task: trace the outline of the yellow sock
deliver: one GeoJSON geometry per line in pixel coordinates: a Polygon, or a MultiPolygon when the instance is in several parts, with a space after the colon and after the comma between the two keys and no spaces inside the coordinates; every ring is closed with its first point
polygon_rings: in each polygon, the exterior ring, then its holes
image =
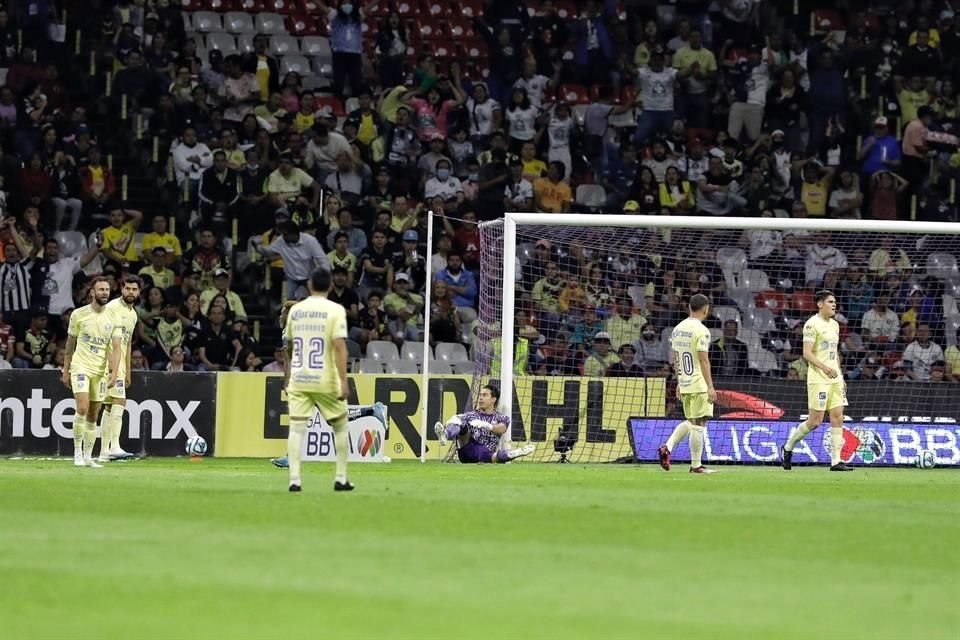
{"type": "Polygon", "coordinates": [[[125,407],[122,405],[112,405],[110,412],[111,423],[110,444],[108,452],[120,448],[120,437],[122,430],[122,424],[125,407]]]}
{"type": "Polygon", "coordinates": [[[831,427],[830,431],[831,443],[831,466],[838,464],[842,462],[843,432],[843,427],[838,428],[831,427]]]}
{"type": "Polygon", "coordinates": [[[702,466],[702,456],[705,430],[704,426],[692,425],[689,434],[690,438],[691,460],[691,468],[697,468],[702,466]]]}
{"type": "Polygon", "coordinates": [[[84,435],[86,428],[86,418],[78,414],[75,417],[73,427],[73,435],[75,451],[75,456],[78,452],[82,454],[83,449],[84,435]]]}
{"type": "Polygon", "coordinates": [[[97,428],[96,422],[87,420],[84,425],[83,448],[84,458],[92,458],[92,453],[97,439],[96,426],[97,428]]]}
{"type": "Polygon", "coordinates": [[[295,419],[291,418],[290,422],[287,448],[290,484],[301,485],[301,463],[302,443],[306,428],[306,420],[299,418],[295,419]]]}
{"type": "Polygon", "coordinates": [[[804,421],[798,425],[797,429],[793,433],[784,447],[786,451],[793,451],[795,445],[804,439],[806,435],[810,433],[812,427],[808,426],[808,421],[804,421]]]}
{"type": "Polygon", "coordinates": [[[347,483],[347,466],[349,454],[349,439],[348,424],[345,416],[331,423],[332,428],[334,429],[336,453],[337,456],[335,482],[347,483]]]}
{"type": "Polygon", "coordinates": [[[693,425],[688,421],[684,421],[677,425],[673,432],[667,441],[665,446],[671,453],[675,448],[688,434],[693,425]]]}

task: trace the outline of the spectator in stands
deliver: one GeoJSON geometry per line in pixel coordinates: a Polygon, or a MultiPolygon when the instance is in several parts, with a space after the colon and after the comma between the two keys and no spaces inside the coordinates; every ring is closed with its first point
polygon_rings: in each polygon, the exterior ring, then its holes
{"type": "Polygon", "coordinates": [[[509,166],[510,176],[506,183],[503,194],[504,201],[503,206],[506,211],[525,212],[532,211],[534,195],[532,184],[523,178],[523,164],[519,159],[511,162],[509,166]]]}
{"type": "Polygon", "coordinates": [[[451,297],[451,293],[445,281],[435,280],[431,288],[432,299],[430,310],[430,335],[431,347],[441,342],[461,342],[461,324],[459,312],[451,297]]]}
{"type": "Polygon", "coordinates": [[[841,172],[839,185],[830,195],[828,204],[831,217],[861,219],[861,207],[863,203],[863,195],[860,190],[858,177],[853,171],[846,169],[841,172]]]}
{"type": "Polygon", "coordinates": [[[364,16],[361,1],[354,4],[354,0],[340,0],[338,7],[331,7],[332,3],[320,2],[321,8],[326,10],[330,33],[330,44],[333,54],[333,85],[334,93],[343,100],[347,96],[346,87],[349,81],[350,95],[356,96],[359,92],[363,76],[362,61],[363,42],[362,25],[364,16]]]}
{"type": "Polygon", "coordinates": [[[82,198],[85,204],[85,208],[94,217],[106,218],[109,210],[111,200],[116,190],[115,180],[109,167],[102,164],[100,150],[96,147],[91,147],[88,152],[88,162],[86,167],[81,168],[80,173],[82,198]]]}
{"type": "Polygon", "coordinates": [[[672,64],[678,73],[677,77],[683,90],[680,102],[681,106],[680,110],[687,123],[694,128],[707,128],[709,121],[710,103],[711,97],[710,90],[718,70],[716,58],[713,52],[703,46],[703,39],[701,29],[690,29],[685,43],[681,32],[668,44],[668,48],[676,52],[672,58],[672,64]],[[678,49],[673,49],[670,45],[680,45],[678,49]]]}
{"type": "Polygon", "coordinates": [[[376,229],[371,235],[371,244],[361,255],[359,259],[362,267],[362,271],[358,286],[358,290],[364,295],[373,289],[382,290],[388,290],[392,285],[392,281],[394,276],[392,260],[392,252],[387,249],[387,237],[383,229],[376,229]]]}
{"type": "Polygon", "coordinates": [[[592,348],[583,365],[583,376],[592,378],[605,376],[609,368],[620,361],[615,353],[611,353],[611,337],[609,333],[601,331],[593,337],[592,348]]]}
{"type": "Polygon", "coordinates": [[[305,208],[317,212],[321,188],[309,174],[293,165],[293,155],[284,152],[280,157],[278,168],[269,175],[265,186],[268,197],[268,202],[275,207],[285,207],[292,211],[305,208]],[[311,196],[309,200],[302,194],[305,189],[311,189],[311,196]]]}
{"type": "Polygon", "coordinates": [[[418,252],[418,245],[419,237],[417,231],[408,228],[402,235],[401,250],[393,254],[392,260],[395,277],[402,273],[407,275],[411,291],[421,291],[425,285],[426,279],[426,257],[418,252]]]}
{"type": "Polygon", "coordinates": [[[201,331],[197,353],[200,364],[208,371],[225,371],[230,369],[235,363],[240,350],[238,349],[239,343],[234,344],[234,337],[232,331],[226,326],[226,312],[219,306],[211,306],[206,327],[201,331]]]}
{"type": "Polygon", "coordinates": [[[165,257],[166,265],[169,266],[179,261],[182,255],[182,249],[179,239],[173,234],[168,232],[167,216],[161,214],[153,216],[152,223],[152,230],[143,237],[141,243],[141,261],[148,261],[155,248],[161,248],[165,250],[165,257]]]}
{"type": "Polygon", "coordinates": [[[351,275],[347,270],[340,266],[333,264],[332,269],[332,285],[328,295],[328,299],[342,305],[346,310],[347,314],[348,326],[355,326],[359,316],[360,299],[356,291],[352,288],[351,275]]]}
{"type": "Polygon", "coordinates": [[[842,297],[844,301],[845,315],[850,323],[855,324],[862,321],[864,315],[874,302],[874,289],[866,274],[860,266],[854,265],[847,270],[847,274],[841,285],[842,297]]]}
{"type": "Polygon", "coordinates": [[[100,254],[100,245],[95,241],[86,254],[72,256],[68,258],[61,258],[59,242],[53,238],[49,238],[44,241],[44,251],[43,260],[34,262],[32,277],[33,290],[32,301],[34,306],[46,305],[51,328],[56,335],[62,335],[65,328],[61,326],[61,315],[64,311],[75,307],[72,294],[74,276],[95,259],[100,254]]]}
{"type": "Polygon", "coordinates": [[[217,240],[213,230],[209,228],[204,228],[200,231],[198,245],[187,251],[184,257],[184,265],[189,270],[198,272],[200,276],[199,286],[203,289],[213,286],[214,271],[221,268],[229,271],[231,267],[230,260],[217,240]]]}
{"type": "Polygon", "coordinates": [[[211,302],[218,296],[223,296],[226,301],[227,307],[236,319],[241,319],[245,320],[247,316],[243,303],[239,295],[230,289],[231,281],[230,276],[230,272],[225,269],[221,268],[215,271],[213,280],[214,286],[204,290],[200,295],[200,307],[203,314],[207,315],[211,306],[211,302]]]}
{"type": "MultiPolygon", "coordinates": [[[[660,46],[651,51],[650,67],[638,69],[638,82],[643,102],[643,111],[638,121],[634,139],[635,144],[641,146],[648,143],[652,135],[659,133],[664,134],[668,133],[672,125],[674,117],[674,93],[679,77],[678,70],[673,68],[665,68],[665,52],[660,46]]],[[[701,69],[697,62],[693,60],[687,70],[691,75],[697,70],[701,77],[706,77],[707,69],[701,69]]]]}
{"type": "Polygon", "coordinates": [[[916,339],[907,346],[903,354],[904,363],[910,363],[910,377],[914,380],[925,382],[929,382],[931,378],[931,370],[934,364],[944,361],[944,354],[940,346],[930,340],[930,326],[926,324],[921,324],[917,326],[916,339]]]}
{"type": "Polygon", "coordinates": [[[362,162],[356,162],[352,154],[347,152],[340,152],[336,158],[335,170],[327,175],[324,186],[339,197],[346,206],[356,206],[360,201],[363,190],[364,176],[358,172],[358,163],[360,168],[364,167],[362,162]]]}
{"type": "Polygon", "coordinates": [[[313,236],[302,232],[295,222],[288,222],[283,229],[283,234],[279,237],[274,239],[269,246],[263,248],[264,255],[268,257],[278,256],[284,260],[284,273],[287,284],[287,297],[291,299],[300,299],[308,295],[307,282],[312,271],[317,268],[330,270],[330,264],[320,242],[313,236]]]}
{"type": "Polygon", "coordinates": [[[752,44],[748,49],[746,60],[725,61],[724,65],[729,66],[734,79],[733,83],[736,100],[730,107],[728,133],[733,141],[739,141],[741,135],[745,129],[747,139],[752,142],[760,139],[767,93],[770,83],[770,69],[762,55],[762,47],[758,44],[752,44]]]}
{"type": "Polygon", "coordinates": [[[476,320],[478,316],[475,307],[478,288],[475,277],[471,271],[464,269],[462,255],[455,251],[451,251],[447,257],[447,267],[436,274],[436,279],[444,281],[452,293],[452,300],[458,309],[462,323],[468,324],[476,320]]]}
{"type": "Polygon", "coordinates": [[[364,351],[368,342],[381,339],[390,335],[388,326],[386,313],[381,309],[382,293],[377,290],[372,290],[367,294],[365,307],[360,313],[356,325],[351,327],[349,333],[350,339],[357,341],[364,351]]]}
{"type": "Polygon", "coordinates": [[[175,142],[171,151],[176,172],[177,183],[184,193],[189,194],[190,202],[195,202],[203,171],[213,166],[213,156],[208,146],[197,139],[197,129],[193,126],[188,126],[183,130],[179,142],[175,142]]]}
{"type": "Polygon", "coordinates": [[[729,214],[746,205],[746,200],[737,194],[738,184],[724,168],[723,158],[716,155],[712,155],[709,162],[709,168],[706,174],[698,180],[696,201],[698,210],[706,214],[717,216],[729,214]]]}
{"type": "Polygon", "coordinates": [[[609,366],[605,375],[608,377],[642,377],[644,374],[644,370],[636,361],[636,350],[634,346],[629,344],[625,344],[620,346],[618,353],[620,357],[619,361],[609,366]]]}
{"type": "Polygon", "coordinates": [[[933,110],[927,106],[922,106],[917,111],[917,117],[908,123],[903,133],[902,148],[901,173],[910,186],[913,193],[919,193],[925,179],[928,174],[927,155],[928,154],[927,135],[933,119],[933,110]]]}
{"type": "Polygon", "coordinates": [[[333,246],[336,233],[345,233],[348,237],[348,250],[352,255],[361,256],[367,247],[367,236],[361,229],[354,227],[353,220],[353,215],[349,209],[343,208],[338,211],[337,216],[339,224],[339,230],[335,232],[331,232],[327,237],[327,244],[333,246]]]}
{"type": "Polygon", "coordinates": [[[0,265],[0,315],[13,329],[15,333],[22,332],[29,322],[29,313],[32,297],[31,275],[33,260],[29,252],[16,228],[13,217],[0,220],[0,232],[7,230],[12,239],[3,246],[4,263],[0,265]]]}
{"type": "Polygon", "coordinates": [[[150,252],[147,260],[149,264],[141,268],[138,273],[141,277],[150,278],[151,282],[165,291],[176,284],[176,275],[172,270],[167,267],[167,249],[161,246],[155,246],[150,252]]]}
{"type": "Polygon", "coordinates": [[[711,354],[711,362],[716,363],[718,375],[729,376],[742,376],[747,374],[748,364],[748,350],[746,345],[738,339],[739,325],[735,320],[726,320],[723,324],[722,335],[720,339],[711,344],[711,350],[715,350],[716,354],[711,354]]]}
{"type": "MultiPolygon", "coordinates": [[[[810,73],[809,104],[808,118],[809,122],[809,135],[808,154],[813,155],[819,152],[826,137],[828,126],[832,120],[843,122],[846,116],[848,91],[844,76],[844,70],[838,66],[834,55],[829,49],[825,48],[820,51],[817,63],[810,73]]],[[[827,37],[832,40],[833,31],[827,37]]]]}
{"type": "Polygon", "coordinates": [[[282,344],[278,344],[274,350],[274,360],[262,367],[262,371],[265,373],[283,373],[285,369],[286,355],[286,350],[282,344]]]}
{"type": "Polygon", "coordinates": [[[862,163],[861,175],[867,179],[872,178],[877,172],[896,169],[900,165],[901,155],[900,143],[889,131],[889,123],[887,117],[880,115],[873,122],[873,135],[866,137],[863,142],[858,158],[862,163]]]}
{"type": "Polygon", "coordinates": [[[846,255],[838,248],[831,244],[832,238],[829,232],[823,232],[815,235],[814,243],[808,244],[806,262],[806,281],[809,286],[817,286],[823,279],[825,274],[830,271],[846,269],[847,265],[846,255]]]}
{"type": "Polygon", "coordinates": [[[779,79],[768,92],[765,101],[765,115],[767,123],[767,128],[773,131],[771,137],[776,138],[778,132],[783,149],[791,153],[799,153],[802,149],[801,137],[802,133],[801,124],[801,117],[807,106],[807,96],[803,88],[797,83],[795,70],[790,67],[784,67],[779,74],[779,79]]]}
{"type": "Polygon", "coordinates": [[[30,312],[31,317],[29,327],[21,334],[16,343],[16,356],[12,362],[14,368],[27,368],[40,369],[53,360],[56,348],[55,336],[47,329],[48,320],[47,311],[40,308],[36,308],[30,312]]]}
{"type": "Polygon", "coordinates": [[[534,183],[533,188],[536,211],[541,212],[564,213],[569,212],[573,196],[571,189],[565,181],[565,165],[559,161],[551,161],[548,168],[546,177],[538,178],[534,183]]]}
{"type": "Polygon", "coordinates": [[[901,217],[899,212],[900,206],[899,200],[902,193],[908,189],[909,183],[900,176],[892,172],[883,170],[876,173],[871,179],[870,211],[872,219],[885,220],[895,220],[901,217]]]}
{"type": "Polygon", "coordinates": [[[695,207],[694,193],[689,181],[682,178],[679,169],[675,166],[669,166],[666,170],[664,182],[659,185],[659,205],[671,214],[680,215],[685,215],[691,212],[695,207]]]}
{"type": "Polygon", "coordinates": [[[644,317],[639,314],[627,298],[615,298],[615,308],[608,318],[605,323],[605,331],[610,337],[611,341],[618,349],[620,345],[629,343],[635,345],[641,341],[643,328],[647,321],[644,317]]]}
{"type": "Polygon", "coordinates": [[[404,272],[400,272],[394,277],[392,291],[383,299],[383,305],[389,319],[389,329],[395,341],[399,344],[406,340],[422,340],[424,302],[423,297],[411,291],[411,284],[410,277],[404,272]]]}
{"type": "Polygon", "coordinates": [[[899,318],[895,311],[889,308],[890,295],[885,292],[880,294],[872,308],[863,315],[862,328],[870,344],[879,349],[884,349],[887,344],[895,342],[897,338],[900,325],[899,318]]]}
{"type": "Polygon", "coordinates": [[[102,230],[103,243],[102,252],[104,256],[120,265],[139,263],[140,257],[135,240],[135,236],[143,217],[143,213],[136,210],[126,210],[119,207],[110,211],[110,226],[102,230]]]}
{"type": "Polygon", "coordinates": [[[328,261],[333,269],[342,268],[347,274],[347,283],[351,285],[355,282],[358,269],[358,257],[348,250],[349,236],[341,231],[334,231],[334,241],[333,243],[334,249],[327,254],[328,261]]]}
{"type": "Polygon", "coordinates": [[[442,158],[435,163],[435,175],[427,180],[424,187],[424,195],[425,199],[430,200],[436,197],[440,197],[445,200],[454,199],[460,202],[464,200],[464,192],[460,180],[452,175],[452,165],[450,160],[446,158],[442,158]]]}

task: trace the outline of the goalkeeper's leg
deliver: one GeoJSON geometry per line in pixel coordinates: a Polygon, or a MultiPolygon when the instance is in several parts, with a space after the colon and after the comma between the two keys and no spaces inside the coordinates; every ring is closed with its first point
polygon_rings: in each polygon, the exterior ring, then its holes
{"type": "Polygon", "coordinates": [[[469,438],[469,428],[463,421],[464,414],[456,414],[447,420],[445,425],[438,421],[434,426],[434,430],[441,446],[445,445],[450,441],[456,439],[461,446],[464,445],[469,438]],[[459,442],[465,435],[467,440],[459,442]]]}
{"type": "Polygon", "coordinates": [[[784,470],[792,470],[792,454],[796,445],[803,441],[805,437],[822,423],[824,416],[824,411],[820,410],[810,410],[808,417],[798,425],[787,441],[781,448],[781,456],[782,466],[784,470]]]}

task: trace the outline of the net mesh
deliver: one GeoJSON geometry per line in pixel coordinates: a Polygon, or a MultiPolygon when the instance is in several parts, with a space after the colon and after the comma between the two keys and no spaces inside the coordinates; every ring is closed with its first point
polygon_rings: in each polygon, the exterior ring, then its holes
{"type": "MultiPolygon", "coordinates": [[[[960,411],[950,378],[960,375],[960,354],[957,349],[960,237],[954,234],[870,234],[831,230],[780,231],[774,218],[768,228],[755,231],[619,227],[613,217],[609,227],[517,225],[517,281],[504,283],[504,224],[500,221],[482,225],[478,320],[474,334],[474,398],[481,385],[499,378],[503,315],[515,314],[512,444],[536,443],[535,460],[581,462],[656,461],[656,451],[683,417],[669,363],[669,333],[687,314],[686,304],[694,293],[705,293],[712,299],[710,360],[719,397],[708,430],[705,459],[712,461],[773,462],[781,443],[807,412],[806,364],[802,357],[802,326],[816,312],[815,289],[830,288],[838,297],[842,364],[848,384],[848,455],[855,462],[900,462],[873,423],[956,424],[960,411]],[[503,287],[516,287],[515,309],[503,309],[503,287]]],[[[798,462],[823,462],[828,455],[817,431],[794,459],[798,462]]],[[[923,429],[910,436],[913,448],[928,446],[923,429]]],[[[680,461],[690,454],[683,445],[674,454],[680,461]]]]}

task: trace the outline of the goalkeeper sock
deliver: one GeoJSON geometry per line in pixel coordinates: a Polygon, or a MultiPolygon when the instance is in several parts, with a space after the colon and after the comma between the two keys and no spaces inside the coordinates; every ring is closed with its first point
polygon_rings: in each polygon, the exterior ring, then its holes
{"type": "Polygon", "coordinates": [[[86,427],[86,420],[84,416],[77,414],[74,419],[73,428],[74,452],[75,456],[79,453],[82,457],[83,451],[83,447],[84,435],[86,427]]]}
{"type": "Polygon", "coordinates": [[[702,456],[705,430],[704,426],[692,425],[689,429],[691,456],[691,468],[697,468],[702,466],[702,456]]]}
{"type": "Polygon", "coordinates": [[[301,470],[301,459],[302,443],[306,428],[306,420],[302,419],[295,419],[291,418],[290,423],[288,436],[287,451],[289,466],[289,474],[290,484],[301,485],[301,480],[300,472],[301,470]]]}
{"type": "Polygon", "coordinates": [[[830,430],[831,446],[831,466],[838,464],[842,462],[843,432],[843,427],[836,428],[832,426],[830,430]]]}
{"type": "Polygon", "coordinates": [[[117,449],[120,449],[120,435],[122,431],[122,422],[125,409],[123,405],[111,405],[107,422],[109,426],[109,445],[105,450],[108,454],[117,449]]]}
{"type": "Polygon", "coordinates": [[[677,425],[673,432],[667,441],[665,446],[667,447],[668,451],[673,452],[676,446],[686,438],[693,425],[688,421],[684,421],[677,425]]]}
{"type": "Polygon", "coordinates": [[[797,428],[784,446],[784,449],[789,452],[793,451],[795,445],[804,439],[807,434],[813,429],[808,425],[808,421],[804,421],[799,424],[797,428]]]}
{"type": "Polygon", "coordinates": [[[462,425],[458,422],[448,422],[444,428],[446,436],[448,440],[453,440],[457,439],[461,431],[462,425]]]}
{"type": "Polygon", "coordinates": [[[336,465],[335,482],[347,483],[347,465],[349,453],[349,436],[346,417],[343,417],[331,423],[334,433],[337,460],[336,465]]]}

